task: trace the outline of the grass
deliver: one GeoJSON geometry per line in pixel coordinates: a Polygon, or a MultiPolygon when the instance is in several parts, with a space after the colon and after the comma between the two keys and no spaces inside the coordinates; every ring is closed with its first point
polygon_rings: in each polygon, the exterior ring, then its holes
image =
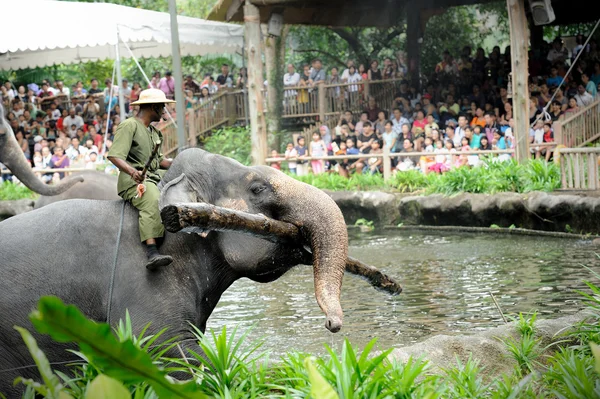
{"type": "Polygon", "coordinates": [[[18,184],[14,184],[10,182],[6,181],[0,185],[0,200],[10,200],[29,199],[33,199],[37,198],[37,194],[30,190],[26,187],[22,185],[18,184]]]}
{"type": "Polygon", "coordinates": [[[518,164],[513,160],[502,162],[496,162],[491,158],[487,158],[482,167],[453,169],[441,175],[433,173],[427,175],[415,170],[396,173],[388,182],[384,182],[382,175],[353,175],[348,179],[336,174],[326,174],[302,176],[292,176],[299,180],[319,188],[337,191],[377,190],[407,193],[441,194],[449,196],[460,193],[481,193],[492,194],[500,192],[513,192],[524,193],[534,191],[543,191],[550,192],[560,188],[560,170],[556,164],[547,162],[543,160],[531,160],[522,165],[518,164]]]}

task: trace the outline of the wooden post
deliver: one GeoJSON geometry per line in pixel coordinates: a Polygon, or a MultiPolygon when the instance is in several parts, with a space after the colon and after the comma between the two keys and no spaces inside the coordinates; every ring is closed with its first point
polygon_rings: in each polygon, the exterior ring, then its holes
{"type": "Polygon", "coordinates": [[[326,105],[327,105],[325,82],[323,81],[319,81],[318,83],[317,81],[318,95],[318,99],[319,121],[322,125],[325,121],[326,105]]]}
{"type": "Polygon", "coordinates": [[[274,84],[274,79],[276,64],[276,38],[268,35],[264,39],[265,49],[265,57],[266,75],[268,83],[267,90],[267,98],[268,110],[267,117],[268,133],[273,134],[278,130],[276,125],[277,123],[277,117],[275,114],[277,96],[275,92],[276,88],[274,84]]]}
{"type": "Polygon", "coordinates": [[[407,3],[407,29],[406,46],[407,50],[408,72],[410,76],[411,85],[416,87],[418,91],[420,88],[420,46],[419,41],[422,35],[421,28],[421,9],[418,3],[413,2],[411,3],[407,3]]]}
{"type": "Polygon", "coordinates": [[[511,57],[512,83],[512,92],[514,119],[514,134],[516,142],[515,149],[516,159],[518,163],[524,163],[529,157],[528,147],[529,127],[529,97],[528,74],[528,50],[529,32],[525,10],[525,5],[523,0],[507,0],[507,5],[510,29],[511,57]]]}
{"type": "Polygon", "coordinates": [[[195,148],[197,146],[197,142],[195,124],[195,111],[193,107],[189,109],[188,110],[188,141],[189,145],[191,148],[195,148]]]}
{"type": "Polygon", "coordinates": [[[246,51],[248,71],[248,84],[249,110],[251,133],[251,153],[253,165],[264,165],[267,153],[267,140],[264,107],[263,94],[262,90],[264,86],[263,79],[263,70],[261,52],[260,16],[258,8],[249,2],[245,2],[244,10],[245,41],[247,46],[246,51]]]}
{"type": "Polygon", "coordinates": [[[389,157],[390,152],[389,148],[385,145],[383,147],[383,173],[384,181],[388,181],[390,179],[391,175],[391,162],[390,155],[389,157]]]}

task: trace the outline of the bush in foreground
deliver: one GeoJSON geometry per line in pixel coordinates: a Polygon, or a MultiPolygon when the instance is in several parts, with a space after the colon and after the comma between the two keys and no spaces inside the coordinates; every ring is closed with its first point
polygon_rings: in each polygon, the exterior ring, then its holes
{"type": "MultiPolygon", "coordinates": [[[[477,361],[470,359],[464,363],[458,361],[454,367],[433,373],[426,361],[411,358],[404,364],[388,356],[392,351],[373,352],[377,340],[370,341],[360,354],[346,339],[339,354],[326,345],[328,356],[316,357],[306,353],[290,352],[274,363],[267,352],[260,351],[261,343],[249,343],[248,332],[240,334],[235,330],[228,336],[225,328],[219,333],[203,334],[194,329],[199,348],[189,352],[186,359],[165,357],[177,344],[172,340],[160,341],[164,330],[153,336],[133,335],[129,314],[113,332],[107,324],[89,321],[73,306],[67,306],[56,297],[43,297],[29,319],[40,333],[50,334],[56,341],[78,343],[81,361],[71,367],[70,375],[52,371],[49,363],[28,331],[18,327],[42,375],[42,383],[21,379],[17,381],[28,388],[24,398],[35,398],[35,393],[50,398],[204,398],[208,397],[229,398],[323,398],[327,399],[380,398],[600,398],[600,322],[600,287],[588,282],[591,293],[582,293],[591,316],[567,335],[569,346],[556,347],[553,355],[545,358],[535,335],[535,313],[529,317],[521,315],[516,319],[517,338],[504,342],[517,364],[513,372],[491,381],[484,381],[477,361]],[[187,375],[187,382],[176,381],[168,374],[175,371],[187,375]]],[[[600,275],[592,272],[595,278],[600,279],[600,275]]]]}

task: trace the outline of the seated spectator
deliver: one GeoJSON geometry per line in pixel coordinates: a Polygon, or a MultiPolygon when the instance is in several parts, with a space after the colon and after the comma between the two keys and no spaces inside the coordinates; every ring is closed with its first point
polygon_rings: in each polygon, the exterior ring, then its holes
{"type": "Polygon", "coordinates": [[[392,152],[395,147],[397,138],[397,136],[393,130],[392,122],[388,120],[387,122],[386,120],[384,127],[384,131],[382,134],[383,146],[389,150],[389,152],[392,152]]]}
{"type": "Polygon", "coordinates": [[[85,165],[85,169],[87,169],[96,170],[97,162],[98,155],[96,151],[92,151],[88,153],[87,159],[85,165]]]}
{"type": "Polygon", "coordinates": [[[597,90],[597,84],[590,80],[589,75],[586,73],[582,73],[581,76],[582,83],[585,87],[587,92],[594,98],[592,99],[596,99],[598,93],[597,90]]]}
{"type": "Polygon", "coordinates": [[[587,90],[586,92],[586,88],[583,84],[579,84],[578,87],[578,92],[574,97],[577,103],[577,106],[581,108],[587,107],[589,105],[593,103],[594,99],[594,98],[587,90]]]}
{"type": "Polygon", "coordinates": [[[362,133],[358,134],[357,147],[361,153],[367,153],[370,151],[372,142],[377,138],[374,132],[372,125],[369,121],[365,121],[363,125],[362,133]]]}
{"type": "Polygon", "coordinates": [[[561,38],[557,37],[553,42],[551,50],[548,52],[547,59],[551,64],[559,63],[564,64],[567,59],[569,59],[569,53],[567,49],[563,46],[563,42],[561,38]]]}
{"type": "Polygon", "coordinates": [[[556,66],[552,66],[550,70],[550,75],[546,80],[546,84],[550,87],[557,87],[562,84],[563,78],[564,77],[559,76],[558,73],[558,69],[556,66]]]}
{"type": "Polygon", "coordinates": [[[550,111],[551,120],[554,122],[559,120],[563,114],[561,107],[562,107],[561,103],[559,101],[555,100],[552,103],[550,111]]]}
{"type": "MultiPolygon", "coordinates": [[[[431,155],[429,156],[421,156],[419,160],[420,168],[423,173],[427,174],[431,166],[435,165],[435,156],[431,155]]],[[[434,153],[434,148],[432,139],[428,136],[424,141],[424,152],[434,153]]]]}
{"type": "Polygon", "coordinates": [[[430,165],[428,169],[424,173],[434,172],[440,174],[450,169],[448,167],[446,164],[446,155],[438,154],[446,150],[444,144],[442,140],[436,140],[435,143],[434,153],[438,153],[436,154],[434,159],[435,161],[433,165],[430,165]]]}
{"type": "Polygon", "coordinates": [[[387,118],[387,114],[385,111],[381,110],[378,114],[377,120],[375,122],[375,131],[377,135],[377,136],[381,138],[381,135],[386,131],[385,126],[388,121],[387,118]]]}
{"type": "Polygon", "coordinates": [[[398,160],[396,168],[397,171],[405,171],[410,170],[416,168],[419,162],[419,157],[411,155],[411,153],[415,152],[414,147],[412,140],[408,139],[404,139],[403,143],[403,147],[400,153],[402,154],[398,156],[398,160]]]}
{"type": "Polygon", "coordinates": [[[531,128],[529,134],[530,152],[535,155],[536,159],[540,158],[542,153],[542,148],[539,146],[534,145],[543,143],[543,137],[544,135],[543,124],[542,120],[537,120],[533,128],[531,128]]]}
{"type": "MultiPolygon", "coordinates": [[[[70,161],[68,156],[64,154],[63,148],[59,146],[55,146],[54,150],[54,154],[51,158],[51,169],[62,169],[70,167],[70,161]]],[[[59,177],[60,179],[64,178],[64,172],[60,172],[59,177]]]]}
{"type": "Polygon", "coordinates": [[[88,139],[85,141],[84,154],[83,152],[84,159],[86,162],[90,160],[89,156],[92,152],[98,154],[99,152],[98,148],[92,143],[94,143],[92,139],[88,139]]]}
{"type": "MultiPolygon", "coordinates": [[[[383,157],[374,157],[372,156],[367,159],[367,166],[366,164],[364,172],[368,171],[371,175],[372,174],[382,173],[383,157]]],[[[369,155],[382,154],[382,141],[377,138],[372,141],[371,146],[371,150],[369,151],[369,155]]]]}
{"type": "MultiPolygon", "coordinates": [[[[543,141],[545,143],[554,143],[554,138],[551,123],[546,122],[548,123],[544,123],[543,130],[544,130],[543,141]]],[[[548,162],[553,154],[553,150],[552,147],[544,147],[542,150],[542,154],[546,153],[545,154],[545,160],[548,162]]]]}
{"type": "Polygon", "coordinates": [[[433,129],[434,130],[439,130],[439,126],[433,115],[434,114],[428,113],[426,119],[427,123],[424,128],[426,137],[431,137],[433,129]]]}
{"type": "Polygon", "coordinates": [[[354,129],[356,134],[359,135],[363,133],[363,127],[365,123],[369,122],[368,116],[368,112],[364,111],[363,111],[360,116],[359,120],[356,124],[354,129]]]}
{"type": "Polygon", "coordinates": [[[377,106],[377,105],[374,97],[370,96],[368,100],[368,103],[367,107],[364,112],[366,112],[368,120],[372,122],[373,123],[377,120],[379,112],[383,111],[377,106]]]}
{"type": "Polygon", "coordinates": [[[577,101],[575,97],[571,97],[568,101],[568,107],[566,111],[565,110],[565,114],[570,114],[578,112],[579,109],[577,101]]]}

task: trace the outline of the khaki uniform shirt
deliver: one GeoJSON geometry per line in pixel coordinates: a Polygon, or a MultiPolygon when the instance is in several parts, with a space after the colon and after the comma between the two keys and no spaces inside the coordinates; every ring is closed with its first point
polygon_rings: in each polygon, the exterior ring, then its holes
{"type": "MultiPolygon", "coordinates": [[[[147,128],[139,119],[132,117],[120,123],[115,133],[113,143],[107,155],[109,157],[114,157],[124,160],[130,165],[139,171],[143,170],[146,163],[149,160],[155,145],[163,141],[162,135],[158,129],[151,125],[147,128]]],[[[157,184],[161,180],[158,171],[160,163],[164,158],[159,146],[159,151],[152,161],[146,173],[146,179],[152,181],[157,184]]],[[[119,195],[132,187],[137,186],[137,183],[127,173],[120,173],[117,186],[119,195]]]]}

